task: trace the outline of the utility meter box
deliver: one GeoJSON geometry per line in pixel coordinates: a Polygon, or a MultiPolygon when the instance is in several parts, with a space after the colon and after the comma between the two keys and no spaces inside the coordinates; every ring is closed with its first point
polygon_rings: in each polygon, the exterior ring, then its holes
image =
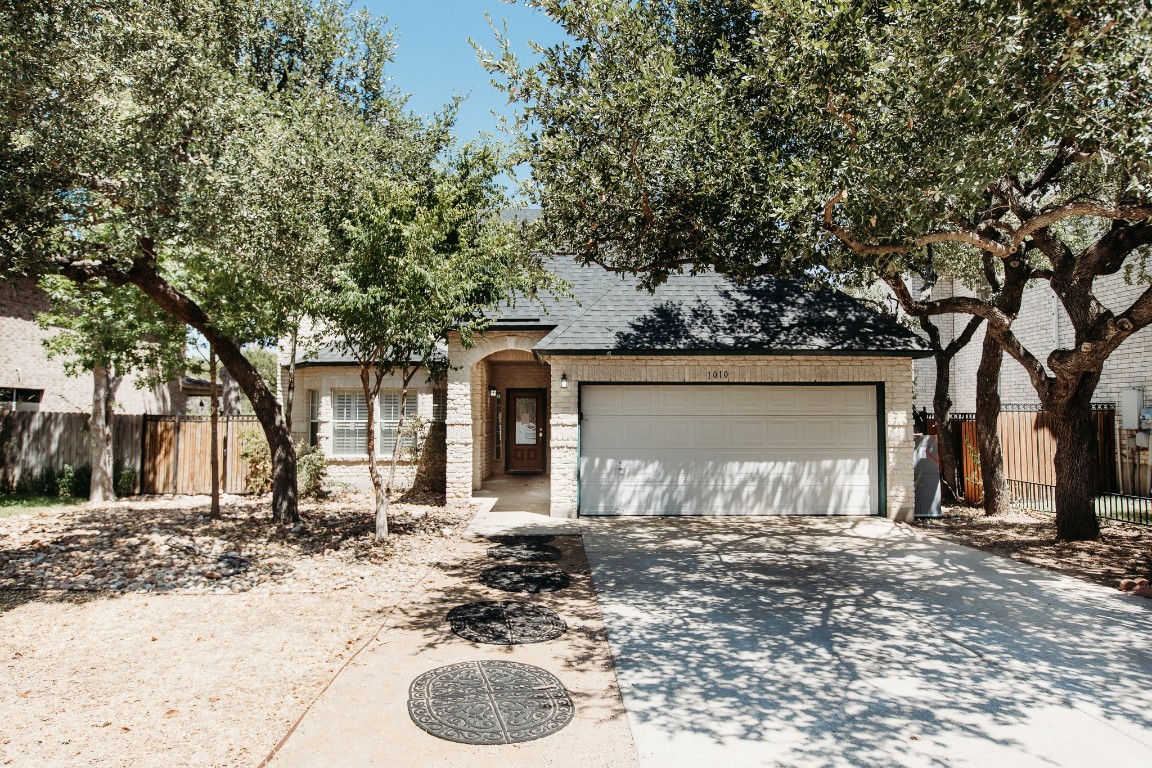
{"type": "Polygon", "coordinates": [[[1139,429],[1148,427],[1141,425],[1144,408],[1144,389],[1140,387],[1134,387],[1121,390],[1121,402],[1120,427],[1124,429],[1139,429]]]}
{"type": "Polygon", "coordinates": [[[1152,429],[1152,408],[1143,408],[1140,413],[1139,430],[1147,430],[1152,429]]]}

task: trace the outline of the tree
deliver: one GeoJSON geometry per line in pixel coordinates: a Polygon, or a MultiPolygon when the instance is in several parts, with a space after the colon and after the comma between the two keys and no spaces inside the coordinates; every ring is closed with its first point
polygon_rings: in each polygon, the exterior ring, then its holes
{"type": "Polygon", "coordinates": [[[389,506],[404,429],[404,415],[411,382],[420,369],[435,379],[447,371],[441,347],[451,329],[459,332],[466,345],[488,322],[483,312],[519,293],[534,296],[539,288],[553,286],[537,257],[529,252],[518,226],[500,221],[499,212],[508,202],[496,179],[509,168],[506,159],[492,147],[481,144],[457,148],[450,133],[454,104],[444,116],[428,125],[409,123],[414,140],[399,157],[396,152],[395,127],[379,136],[362,159],[363,178],[338,223],[341,257],[317,318],[326,333],[357,360],[366,410],[366,449],[375,496],[375,535],[378,543],[388,536],[389,506]],[[387,477],[382,474],[377,455],[376,404],[385,377],[395,374],[401,378],[401,394],[387,477]]]}
{"type": "Polygon", "coordinates": [[[983,318],[988,332],[981,375],[988,394],[1003,351],[1024,366],[1052,423],[1057,442],[1056,529],[1061,540],[1098,536],[1093,504],[1091,399],[1104,361],[1125,339],[1152,322],[1152,288],[1119,312],[1103,306],[1093,294],[1094,279],[1130,268],[1141,275],[1151,235],[1147,148],[1152,141],[1152,13],[1144,2],[1055,0],[1023,6],[1012,2],[829,2],[817,4],[739,0],[702,4],[665,0],[635,2],[532,0],[575,40],[546,50],[539,64],[523,69],[507,49],[483,59],[524,107],[522,124],[547,238],[610,268],[639,273],[655,284],[672,271],[713,267],[733,275],[868,272],[888,282],[906,312],[917,317],[956,312],[983,318]],[[1074,346],[1037,360],[1012,331],[1024,287],[1033,282],[1049,283],[1075,328],[1074,346]],[[916,272],[928,245],[965,251],[981,264],[987,296],[917,300],[901,276],[916,272]]]}
{"type": "Polygon", "coordinates": [[[306,250],[314,230],[298,226],[300,207],[275,207],[306,187],[300,206],[317,203],[333,192],[323,174],[298,174],[292,186],[279,183],[293,171],[275,164],[276,151],[292,143],[291,159],[301,157],[311,148],[340,145],[332,131],[345,124],[320,120],[328,109],[350,109],[377,120],[404,107],[385,81],[382,70],[391,53],[391,39],[380,21],[351,13],[338,1],[276,0],[221,4],[208,0],[145,1],[3,0],[0,9],[0,165],[6,189],[0,204],[0,277],[56,272],[81,285],[96,280],[137,287],[170,316],[200,332],[251,402],[271,448],[273,467],[273,515],[282,522],[296,522],[295,453],[276,396],[241,352],[245,342],[277,338],[321,267],[325,249],[306,250]]]}
{"type": "Polygon", "coordinates": [[[125,378],[134,375],[139,387],[169,382],[184,371],[186,329],[159,310],[138,290],[131,286],[115,287],[99,280],[80,286],[58,276],[42,278],[40,285],[50,298],[50,309],[36,317],[40,326],[58,331],[43,342],[50,357],[63,356],[66,373],[73,376],[87,371],[93,378],[93,405],[89,423],[90,460],[92,475],[89,499],[93,504],[115,500],[112,418],[117,391],[125,378]]]}

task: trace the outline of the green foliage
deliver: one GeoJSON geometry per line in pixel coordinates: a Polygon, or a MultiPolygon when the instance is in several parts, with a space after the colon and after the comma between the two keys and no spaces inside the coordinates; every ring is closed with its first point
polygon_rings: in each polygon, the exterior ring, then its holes
{"type": "MultiPolygon", "coordinates": [[[[929,231],[963,229],[994,201],[988,190],[1005,178],[1032,179],[1063,151],[1076,160],[1031,202],[1048,207],[1073,199],[1148,201],[1152,136],[1152,13],[1143,2],[1060,0],[1022,5],[1013,1],[821,2],[728,0],[704,4],[667,0],[527,0],[563,26],[572,40],[547,49],[536,65],[523,68],[504,41],[481,59],[522,109],[523,150],[533,165],[532,193],[543,208],[542,238],[615,268],[641,273],[656,284],[672,271],[710,266],[740,277],[763,271],[783,276],[894,273],[920,264],[922,250],[899,256],[855,253],[824,227],[824,205],[847,189],[833,219],[864,241],[903,244],[929,231]]],[[[939,248],[936,258],[982,284],[978,249],[939,248]]],[[[1061,234],[1076,242],[1093,236],[1069,223],[1061,234]]]]}
{"type": "Polygon", "coordinates": [[[240,430],[240,456],[247,466],[246,490],[251,493],[258,494],[268,493],[271,489],[272,483],[272,473],[271,454],[267,441],[259,429],[248,427],[240,430]]]}
{"type": "Polygon", "coordinates": [[[55,476],[56,494],[62,497],[87,498],[91,481],[91,470],[89,466],[83,465],[75,467],[65,464],[55,476]]]}
{"type": "Polygon", "coordinates": [[[137,472],[132,467],[118,463],[114,468],[113,477],[114,491],[117,497],[125,497],[133,495],[136,491],[137,472]]]}
{"type": "Polygon", "coordinates": [[[297,443],[298,486],[300,497],[318,499],[324,495],[324,487],[327,477],[327,459],[322,450],[317,446],[311,446],[304,443],[297,443]]]}
{"type": "Polygon", "coordinates": [[[49,357],[63,357],[66,373],[76,375],[102,366],[118,378],[139,372],[138,385],[167,381],[183,372],[185,364],[186,329],[182,324],[174,322],[133,285],[114,287],[103,280],[95,280],[82,286],[57,275],[41,278],[40,285],[50,299],[50,310],[36,316],[40,328],[57,330],[56,334],[43,341],[49,357]]]}

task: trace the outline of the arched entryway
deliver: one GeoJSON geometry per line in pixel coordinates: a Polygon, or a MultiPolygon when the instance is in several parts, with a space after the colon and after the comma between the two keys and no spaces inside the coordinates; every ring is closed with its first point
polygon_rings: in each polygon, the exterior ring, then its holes
{"type": "Polygon", "coordinates": [[[453,369],[449,372],[447,426],[447,493],[449,502],[460,503],[470,500],[476,492],[488,486],[510,498],[521,496],[538,511],[548,512],[549,436],[551,369],[530,350],[542,333],[510,333],[496,337],[486,337],[469,350],[455,344],[449,348],[453,369]]]}

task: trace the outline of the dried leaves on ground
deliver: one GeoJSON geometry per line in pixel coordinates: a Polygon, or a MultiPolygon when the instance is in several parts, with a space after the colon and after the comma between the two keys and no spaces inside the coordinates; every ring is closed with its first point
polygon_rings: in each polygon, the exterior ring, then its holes
{"type": "Polygon", "coordinates": [[[1021,509],[1005,516],[986,516],[981,509],[954,506],[944,518],[919,520],[917,526],[932,534],[953,542],[973,547],[1085,580],[1113,587],[1123,578],[1152,578],[1152,527],[1101,520],[1102,534],[1100,540],[1084,542],[1060,542],[1056,540],[1053,515],[1021,509]]]}
{"type": "Polygon", "coordinates": [[[209,519],[207,499],[135,501],[101,507],[49,510],[0,520],[0,591],[58,590],[96,592],[244,592],[259,586],[314,590],[339,588],[344,580],[358,577],[363,566],[388,562],[398,541],[450,533],[463,522],[463,513],[446,509],[435,497],[413,497],[398,505],[392,531],[398,535],[380,546],[372,544],[373,521],[362,494],[347,493],[326,502],[302,506],[303,525],[290,529],[272,522],[265,502],[234,497],[224,506],[221,520],[209,519]]]}
{"type": "Polygon", "coordinates": [[[256,766],[343,665],[388,622],[394,607],[450,554],[473,512],[446,508],[438,498],[405,498],[394,505],[394,536],[381,548],[372,544],[374,506],[367,494],[351,493],[301,507],[305,525],[295,532],[271,523],[267,500],[227,499],[222,520],[209,520],[207,498],[134,501],[96,509],[42,509],[0,519],[0,676],[0,713],[6,725],[0,737],[0,765],[133,766],[256,766]]]}

